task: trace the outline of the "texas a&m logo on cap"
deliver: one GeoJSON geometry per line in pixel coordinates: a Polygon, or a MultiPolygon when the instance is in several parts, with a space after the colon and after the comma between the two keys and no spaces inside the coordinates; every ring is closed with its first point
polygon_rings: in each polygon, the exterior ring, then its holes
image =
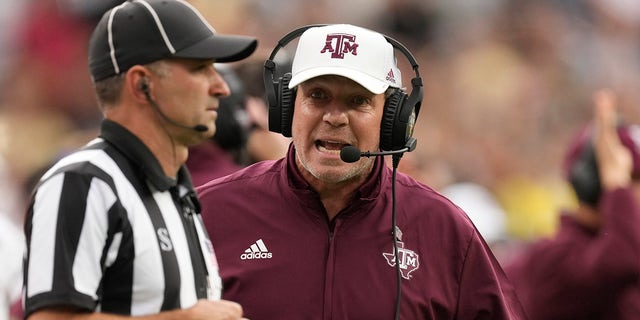
{"type": "Polygon", "coordinates": [[[325,45],[320,53],[331,52],[331,58],[343,59],[345,53],[350,53],[353,55],[357,55],[358,44],[355,43],[356,37],[355,35],[347,34],[341,34],[338,33],[334,34],[329,34],[326,36],[325,45]]]}

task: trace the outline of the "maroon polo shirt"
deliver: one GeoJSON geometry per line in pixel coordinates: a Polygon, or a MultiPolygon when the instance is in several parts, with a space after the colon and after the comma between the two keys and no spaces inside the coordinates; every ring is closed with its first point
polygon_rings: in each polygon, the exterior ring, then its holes
{"type": "Polygon", "coordinates": [[[505,271],[513,282],[527,314],[533,319],[540,320],[563,319],[600,320],[609,319],[614,320],[640,319],[640,211],[629,189],[619,189],[605,194],[601,200],[599,209],[606,221],[602,229],[596,232],[584,228],[566,212],[561,217],[561,226],[556,236],[552,239],[541,240],[533,244],[512,262],[505,265],[505,271]]]}
{"type": "MultiPolygon", "coordinates": [[[[291,147],[286,159],[259,163],[197,188],[203,209],[203,217],[215,249],[223,282],[223,298],[239,302],[244,308],[245,316],[253,320],[270,319],[393,319],[396,299],[396,273],[391,232],[392,212],[392,171],[379,157],[371,176],[358,191],[352,203],[338,214],[333,221],[329,221],[318,195],[302,178],[294,163],[294,151],[291,147]]],[[[521,306],[496,259],[466,215],[442,195],[405,175],[397,173],[397,224],[402,234],[399,251],[402,280],[401,319],[525,319],[521,306]]]]}
{"type": "Polygon", "coordinates": [[[235,163],[230,153],[219,146],[213,141],[207,140],[199,145],[189,148],[189,156],[186,162],[186,165],[191,175],[194,186],[198,186],[212,180],[234,172],[243,167],[235,163]]]}

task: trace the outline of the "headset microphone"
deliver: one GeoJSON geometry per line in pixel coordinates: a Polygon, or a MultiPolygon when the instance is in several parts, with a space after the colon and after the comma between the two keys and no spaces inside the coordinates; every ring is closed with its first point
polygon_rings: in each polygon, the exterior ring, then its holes
{"type": "Polygon", "coordinates": [[[382,156],[389,155],[395,155],[413,151],[416,147],[418,141],[412,137],[407,141],[405,148],[397,150],[376,152],[368,152],[370,151],[361,152],[357,147],[353,146],[346,146],[341,149],[340,154],[341,160],[348,163],[352,163],[358,161],[362,157],[382,156]]]}
{"type": "Polygon", "coordinates": [[[204,132],[208,131],[208,127],[204,125],[197,125],[193,127],[190,128],[192,129],[199,132],[204,132]]]}
{"type": "Polygon", "coordinates": [[[198,132],[204,132],[208,131],[208,126],[200,124],[193,126],[184,125],[176,122],[172,120],[164,114],[157,103],[151,98],[148,85],[146,81],[141,81],[138,86],[140,90],[144,93],[147,100],[158,114],[166,121],[173,125],[177,127],[194,130],[198,132]]]}

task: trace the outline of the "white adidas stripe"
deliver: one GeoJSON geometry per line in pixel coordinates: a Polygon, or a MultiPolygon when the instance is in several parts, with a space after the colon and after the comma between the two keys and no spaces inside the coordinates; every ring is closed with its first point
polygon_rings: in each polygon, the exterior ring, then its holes
{"type": "Polygon", "coordinates": [[[270,253],[265,244],[262,239],[259,239],[248,248],[244,252],[240,257],[242,260],[263,259],[269,259],[273,256],[271,252],[270,253]]]}
{"type": "Polygon", "coordinates": [[[244,251],[247,253],[254,252],[268,252],[268,250],[262,239],[260,239],[258,240],[248,248],[244,251]]]}

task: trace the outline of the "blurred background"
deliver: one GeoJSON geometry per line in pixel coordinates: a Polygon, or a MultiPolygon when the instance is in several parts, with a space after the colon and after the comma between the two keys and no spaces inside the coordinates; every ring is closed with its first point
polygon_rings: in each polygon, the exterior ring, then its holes
{"type": "MultiPolygon", "coordinates": [[[[529,241],[554,234],[559,209],[576,204],[562,173],[562,160],[570,138],[591,119],[592,95],[597,88],[610,87],[618,94],[621,117],[627,122],[640,123],[640,0],[504,0],[482,1],[448,0],[191,0],[218,32],[251,35],[259,38],[259,49],[250,59],[234,65],[247,92],[255,98],[262,94],[262,64],[280,38],[294,28],[313,23],[350,23],[373,29],[396,39],[406,45],[418,60],[425,85],[425,96],[415,133],[419,148],[404,156],[400,169],[447,195],[467,211],[489,242],[529,241]]],[[[94,97],[88,72],[86,52],[88,38],[95,23],[106,9],[122,2],[111,0],[2,0],[0,4],[0,198],[0,215],[6,228],[21,228],[27,198],[43,169],[65,152],[85,143],[96,134],[101,117],[94,97]]],[[[253,157],[243,156],[239,164],[279,156],[284,148],[258,143],[273,152],[253,157]]],[[[403,56],[398,54],[405,85],[413,75],[403,56]]],[[[295,41],[277,55],[285,62],[295,48],[295,41]]],[[[259,122],[266,110],[249,110],[245,104],[245,112],[259,122]]],[[[254,146],[250,141],[244,141],[243,148],[254,146]]],[[[14,247],[0,250],[21,252],[14,247]]],[[[11,233],[0,231],[0,237],[11,233]]]]}

